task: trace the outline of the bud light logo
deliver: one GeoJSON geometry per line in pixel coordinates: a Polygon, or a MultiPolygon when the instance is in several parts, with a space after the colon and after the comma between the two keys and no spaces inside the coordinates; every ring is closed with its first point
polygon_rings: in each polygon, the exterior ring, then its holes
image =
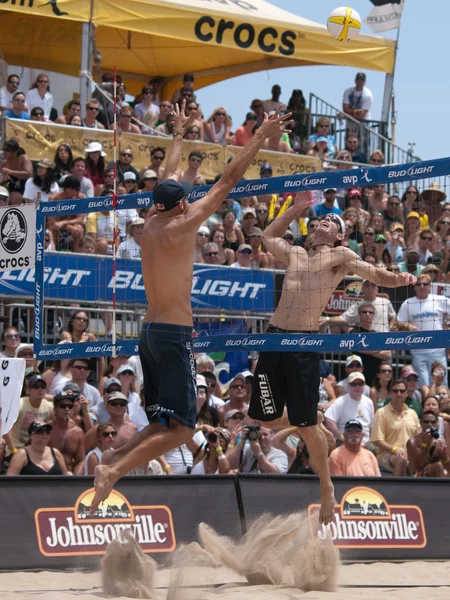
{"type": "Polygon", "coordinates": [[[197,200],[205,196],[207,192],[207,190],[203,189],[195,189],[190,193],[189,198],[191,200],[197,200]]]}
{"type": "Polygon", "coordinates": [[[319,177],[311,175],[308,175],[302,179],[301,184],[302,185],[306,187],[316,186],[320,185],[320,186],[325,184],[327,180],[327,177],[319,177]]]}
{"type": "Polygon", "coordinates": [[[253,194],[257,192],[261,192],[267,190],[268,186],[268,183],[250,183],[245,186],[245,192],[247,192],[253,194]]]}

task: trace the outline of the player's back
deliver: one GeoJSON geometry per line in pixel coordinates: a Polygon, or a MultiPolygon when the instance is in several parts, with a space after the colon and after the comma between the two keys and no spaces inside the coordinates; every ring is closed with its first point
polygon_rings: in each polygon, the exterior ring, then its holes
{"type": "Polygon", "coordinates": [[[186,216],[182,214],[175,217],[167,217],[156,215],[149,218],[145,224],[141,244],[142,248],[142,269],[145,288],[148,304],[148,310],[145,318],[145,322],[165,323],[192,326],[191,294],[193,273],[192,252],[196,232],[198,228],[196,224],[187,225],[186,216]]]}

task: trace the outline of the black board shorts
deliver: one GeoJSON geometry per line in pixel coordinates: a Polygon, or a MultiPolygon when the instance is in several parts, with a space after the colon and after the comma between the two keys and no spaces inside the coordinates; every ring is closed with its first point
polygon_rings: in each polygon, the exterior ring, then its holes
{"type": "Polygon", "coordinates": [[[194,429],[196,424],[197,387],[196,382],[196,364],[192,348],[192,327],[171,324],[157,323],[143,323],[139,343],[139,355],[141,360],[144,380],[144,407],[150,423],[158,421],[168,426],[171,418],[185,426],[194,429]]]}
{"type": "MultiPolygon", "coordinates": [[[[248,415],[253,419],[260,421],[271,421],[282,417],[285,405],[291,425],[299,427],[317,425],[317,410],[319,397],[320,375],[320,354],[315,352],[273,352],[260,352],[255,372],[250,405],[248,415]]],[[[312,332],[289,331],[270,325],[266,333],[310,333],[312,332]]]]}

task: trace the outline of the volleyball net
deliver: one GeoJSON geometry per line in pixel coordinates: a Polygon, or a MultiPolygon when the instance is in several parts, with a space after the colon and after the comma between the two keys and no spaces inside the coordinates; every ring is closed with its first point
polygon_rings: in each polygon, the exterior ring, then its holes
{"type": "MultiPolygon", "coordinates": [[[[112,196],[41,203],[37,209],[34,314],[34,345],[36,357],[42,360],[136,354],[139,331],[147,307],[139,253],[88,254],[77,242],[77,221],[86,231],[86,223],[93,221],[108,229],[108,216],[114,215],[114,221],[126,218],[126,211],[152,207],[152,194],[137,193],[118,197],[114,209],[112,196]],[[50,324],[64,307],[72,312],[83,311],[96,316],[104,325],[94,333],[98,341],[58,343],[50,324]],[[49,232],[54,232],[58,251],[49,251],[49,232]],[[67,251],[65,238],[75,240],[76,251],[67,251]]],[[[413,317],[423,322],[417,331],[386,330],[373,333],[333,333],[333,328],[325,325],[321,334],[264,334],[265,328],[279,301],[284,275],[283,269],[264,269],[195,263],[191,297],[194,314],[194,352],[253,351],[261,350],[338,352],[445,348],[449,346],[450,333],[436,324],[435,316],[441,310],[441,302],[435,299],[436,308],[413,317]]],[[[423,206],[413,205],[421,215],[432,212],[436,217],[429,217],[428,228],[422,220],[420,227],[425,230],[431,229],[432,262],[440,258],[446,268],[448,253],[444,231],[449,230],[450,213],[442,210],[449,187],[450,157],[414,163],[323,172],[266,179],[242,180],[229,194],[228,201],[257,196],[260,202],[274,194],[284,195],[311,189],[317,197],[332,187],[344,196],[349,188],[372,190],[383,184],[388,194],[400,198],[409,186],[416,185],[420,191],[432,189],[423,206]]],[[[335,317],[363,297],[362,280],[349,275],[339,286],[328,302],[324,316],[335,317]]],[[[397,313],[404,300],[415,296],[414,286],[400,288],[379,288],[379,296],[389,298],[397,313]]],[[[380,228],[376,212],[366,227],[392,244],[392,232],[380,228]]],[[[375,240],[370,240],[360,231],[364,251],[378,262],[382,257],[377,253],[375,240]]],[[[431,281],[432,297],[450,296],[450,288],[445,282],[431,281]]],[[[198,186],[190,195],[189,201],[194,202],[204,196],[211,186],[198,186]]],[[[398,233],[414,241],[414,232],[405,219],[406,231],[398,233]]],[[[178,273],[167,274],[176,279],[178,273]]]]}

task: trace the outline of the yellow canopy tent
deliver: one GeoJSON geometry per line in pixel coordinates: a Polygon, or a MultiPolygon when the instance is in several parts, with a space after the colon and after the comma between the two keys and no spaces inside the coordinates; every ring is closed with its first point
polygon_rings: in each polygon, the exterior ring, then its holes
{"type": "Polygon", "coordinates": [[[0,23],[0,47],[8,63],[78,76],[80,71],[80,56],[84,56],[83,68],[90,71],[89,32],[93,33],[96,48],[101,54],[101,70],[112,70],[114,64],[127,83],[128,92],[135,93],[149,77],[162,76],[166,84],[165,93],[169,94],[180,82],[184,73],[195,73],[196,89],[241,74],[282,67],[310,65],[341,65],[393,73],[396,42],[375,36],[361,35],[349,44],[338,42],[327,33],[326,27],[289,13],[262,0],[134,0],[1,0],[0,23]]]}

